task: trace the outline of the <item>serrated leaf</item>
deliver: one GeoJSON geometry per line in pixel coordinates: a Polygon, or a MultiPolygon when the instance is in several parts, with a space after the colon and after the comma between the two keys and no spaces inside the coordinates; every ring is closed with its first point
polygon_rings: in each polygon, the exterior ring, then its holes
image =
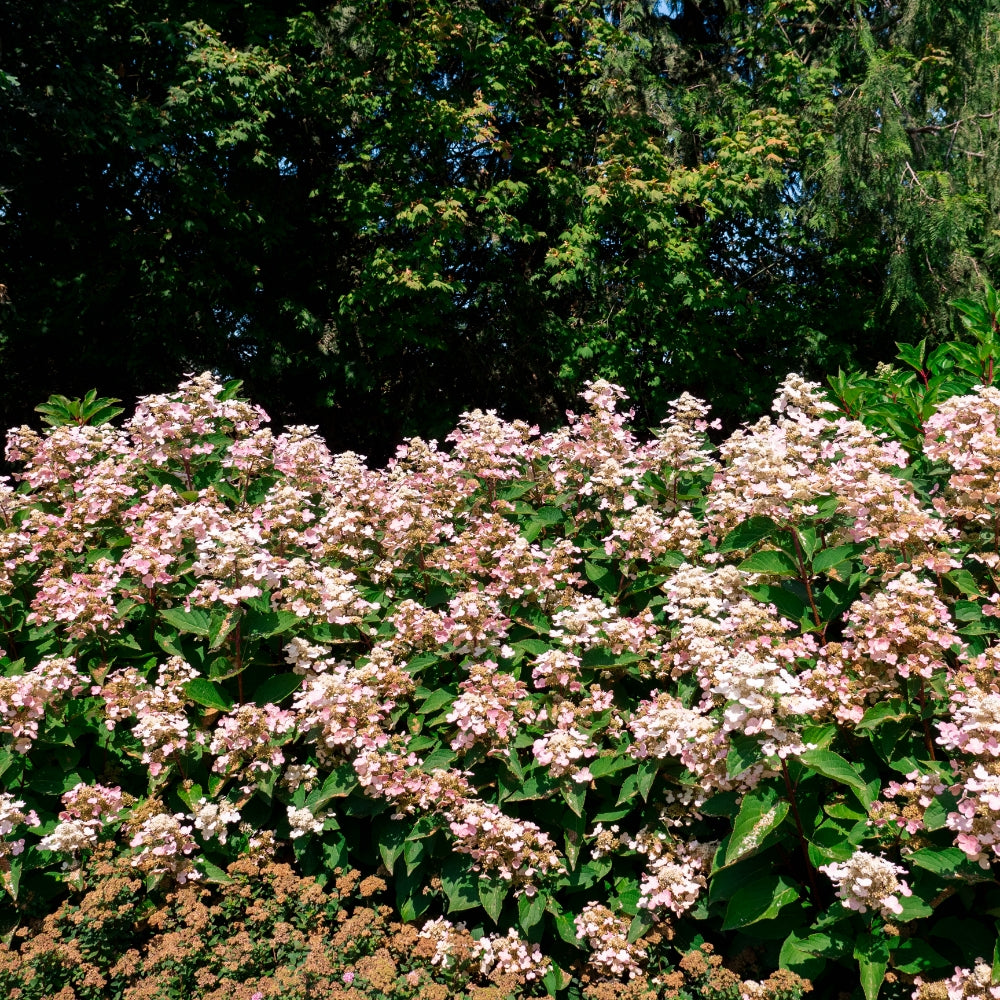
{"type": "Polygon", "coordinates": [[[407,873],[412,874],[425,859],[429,854],[426,840],[412,840],[408,837],[403,846],[403,855],[407,873]]]}
{"type": "Polygon", "coordinates": [[[808,949],[804,944],[803,940],[794,931],[783,943],[779,956],[779,966],[783,969],[788,969],[807,979],[815,979],[824,970],[827,959],[808,949]]]}
{"type": "Polygon", "coordinates": [[[159,615],[162,619],[182,632],[194,634],[203,637],[210,636],[211,622],[208,612],[201,609],[195,608],[188,611],[181,608],[168,608],[160,611],[159,615]]]}
{"type": "Polygon", "coordinates": [[[738,525],[727,534],[717,548],[720,553],[749,548],[757,542],[776,533],[778,528],[774,521],[764,516],[756,516],[750,518],[738,525]]]}
{"type": "Polygon", "coordinates": [[[975,598],[980,598],[982,595],[978,584],[974,577],[969,570],[963,569],[956,569],[948,572],[944,574],[944,578],[950,582],[963,594],[968,597],[975,598]]]}
{"type": "Polygon", "coordinates": [[[536,893],[532,898],[523,893],[518,899],[518,910],[520,927],[526,934],[542,920],[546,905],[546,898],[540,893],[536,893]]]}
{"type": "Polygon", "coordinates": [[[514,648],[523,650],[530,655],[536,656],[546,652],[552,648],[550,643],[544,640],[539,639],[527,638],[513,643],[514,648]]]}
{"type": "Polygon", "coordinates": [[[306,799],[306,806],[314,813],[318,811],[333,798],[343,798],[349,795],[357,786],[358,782],[356,773],[350,764],[344,764],[335,768],[327,777],[321,786],[312,790],[306,799]]]}
{"type": "Polygon", "coordinates": [[[452,692],[445,689],[438,689],[430,693],[421,704],[419,709],[422,714],[428,715],[435,712],[454,701],[457,696],[456,692],[452,692]]]}
{"type": "Polygon", "coordinates": [[[820,551],[812,560],[812,572],[821,573],[854,556],[858,547],[854,545],[843,545],[820,551]]]}
{"type": "Polygon", "coordinates": [[[621,754],[609,754],[596,757],[589,762],[588,767],[592,776],[596,779],[610,775],[634,765],[634,761],[621,754]]]}
{"type": "Polygon", "coordinates": [[[477,908],[480,904],[477,888],[478,878],[472,873],[456,858],[453,862],[449,861],[443,866],[441,876],[442,887],[449,901],[448,912],[452,913],[477,908]]]}
{"type": "Polygon", "coordinates": [[[893,949],[893,967],[898,970],[911,975],[920,974],[936,969],[952,971],[955,966],[924,941],[918,938],[911,938],[902,942],[899,947],[893,949]]]}
{"type": "Polygon", "coordinates": [[[500,914],[505,900],[510,888],[509,883],[499,880],[480,878],[478,886],[479,897],[483,907],[494,923],[498,923],[500,914]]]}
{"type": "Polygon", "coordinates": [[[211,615],[209,637],[210,643],[209,648],[214,650],[219,648],[233,631],[241,623],[241,615],[238,609],[234,608],[222,613],[217,612],[211,615]]]}
{"type": "Polygon", "coordinates": [[[302,619],[292,612],[286,611],[261,611],[255,610],[247,612],[243,620],[244,634],[247,638],[266,638],[281,634],[302,623],[302,619]]]}
{"type": "Polygon", "coordinates": [[[799,898],[800,892],[796,885],[782,876],[767,876],[756,880],[737,890],[730,899],[722,929],[729,930],[745,927],[765,919],[774,919],[784,906],[799,898]]]}
{"type": "Polygon", "coordinates": [[[458,755],[448,747],[441,746],[428,755],[424,760],[422,764],[422,769],[429,773],[438,769],[447,769],[452,766],[458,755]]]}
{"type": "Polygon", "coordinates": [[[280,674],[267,679],[254,691],[253,700],[259,707],[267,704],[278,704],[300,687],[303,679],[299,674],[280,674]]]}
{"type": "Polygon", "coordinates": [[[893,922],[903,923],[931,916],[934,912],[933,908],[916,894],[909,896],[897,896],[901,911],[893,916],[893,922]]]}
{"type": "Polygon", "coordinates": [[[572,978],[569,974],[553,963],[542,978],[542,982],[546,989],[548,996],[555,997],[563,990],[571,984],[572,978]]]}
{"type": "Polygon", "coordinates": [[[585,560],[584,569],[586,577],[606,594],[616,595],[618,589],[618,579],[616,575],[603,566],[590,560],[585,560]]]}
{"type": "Polygon", "coordinates": [[[866,1000],[876,1000],[885,976],[889,957],[889,942],[885,936],[865,933],[858,936],[855,946],[854,956],[858,961],[861,982],[865,993],[866,1000]]]}
{"type": "Polygon", "coordinates": [[[560,784],[560,790],[564,800],[569,807],[577,816],[582,817],[587,788],[584,784],[573,782],[560,784]]]}
{"type": "Polygon", "coordinates": [[[939,799],[935,798],[930,803],[926,809],[924,814],[923,821],[924,828],[929,831],[932,831],[943,828],[946,824],[949,811],[939,799]]]}
{"type": "Polygon", "coordinates": [[[624,666],[643,661],[649,658],[636,653],[628,652],[615,653],[604,647],[596,646],[587,650],[581,658],[582,667],[605,667],[624,666]]]}
{"type": "Polygon", "coordinates": [[[729,777],[734,777],[742,773],[762,759],[764,755],[757,737],[740,734],[733,734],[730,738],[730,747],[727,757],[727,773],[729,777]]]}
{"type": "Polygon", "coordinates": [[[17,901],[20,887],[20,882],[24,861],[24,854],[12,857],[7,861],[8,869],[6,873],[0,872],[0,879],[9,894],[14,901],[17,901]]]}
{"type": "Polygon", "coordinates": [[[230,711],[233,706],[233,700],[216,684],[205,678],[196,678],[183,684],[182,688],[188,700],[208,708],[226,712],[230,711]]]}
{"type": "Polygon", "coordinates": [[[779,612],[794,621],[801,621],[808,617],[811,621],[811,610],[807,602],[785,587],[767,584],[763,585],[746,586],[745,590],[762,603],[773,604],[779,612]]]}
{"type": "Polygon", "coordinates": [[[637,789],[644,801],[648,801],[649,794],[659,770],[659,762],[655,760],[645,760],[640,763],[636,776],[637,780],[637,789]]]}
{"type": "Polygon", "coordinates": [[[969,857],[957,847],[935,848],[923,848],[906,855],[906,861],[908,865],[915,865],[939,875],[954,875],[956,871],[969,857]]]}
{"type": "Polygon", "coordinates": [[[5,749],[0,749],[0,777],[10,768],[14,761],[14,755],[12,751],[5,749]]]}
{"type": "Polygon", "coordinates": [[[204,877],[207,881],[222,885],[229,885],[234,881],[223,869],[202,857],[198,862],[197,867],[201,870],[204,877]]]}
{"type": "Polygon", "coordinates": [[[630,924],[627,939],[629,943],[633,943],[648,932],[652,927],[654,923],[653,917],[648,910],[641,910],[634,915],[630,924]]]}
{"type": "Polygon", "coordinates": [[[830,779],[846,785],[852,789],[866,809],[870,809],[874,801],[874,797],[869,790],[867,784],[855,767],[837,753],[827,750],[812,750],[800,755],[798,759],[809,768],[830,779]]]}
{"type": "Polygon", "coordinates": [[[899,721],[909,716],[903,701],[899,699],[891,699],[886,701],[882,701],[868,709],[861,720],[854,728],[861,731],[874,729],[881,724],[888,721],[899,721]]]}
{"type": "Polygon", "coordinates": [[[550,506],[544,506],[536,510],[533,515],[534,518],[541,521],[546,525],[551,525],[557,523],[563,519],[565,515],[563,511],[559,508],[550,506]]]}
{"type": "Polygon", "coordinates": [[[554,917],[557,932],[563,941],[579,949],[583,949],[584,945],[578,936],[573,916],[555,909],[550,905],[547,907],[554,917]]]}
{"type": "MultiPolygon", "coordinates": [[[[80,773],[59,768],[50,768],[46,767],[35,770],[30,773],[30,785],[33,792],[47,796],[60,796],[80,783],[89,783],[80,773]]],[[[87,771],[88,777],[92,780],[93,776],[87,771]]]]}
{"type": "Polygon", "coordinates": [[[786,553],[779,550],[768,550],[754,553],[738,565],[738,569],[743,572],[762,573],[783,576],[797,576],[800,572],[794,560],[786,553]]]}
{"type": "Polygon", "coordinates": [[[781,798],[773,787],[759,787],[745,794],[734,822],[729,844],[724,863],[728,865],[756,851],[770,832],[774,830],[783,822],[789,811],[789,803],[781,798]]]}

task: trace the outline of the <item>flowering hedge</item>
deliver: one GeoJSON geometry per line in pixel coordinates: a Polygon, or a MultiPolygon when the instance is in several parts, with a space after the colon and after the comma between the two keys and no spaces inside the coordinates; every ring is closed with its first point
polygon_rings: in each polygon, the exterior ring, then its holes
{"type": "MultiPolygon", "coordinates": [[[[793,374],[782,383],[774,414],[711,446],[707,406],[684,394],[650,443],[635,441],[616,386],[594,382],[583,395],[588,409],[551,434],[479,411],[464,415],[447,451],[415,438],[382,470],[351,453],[335,455],[305,426],[273,434],[263,413],[207,374],[184,381],[175,393],[145,398],[119,428],[108,400],[49,401],[45,433],[20,427],[7,437],[19,484],[0,486],[0,619],[4,631],[0,705],[0,870],[14,921],[29,921],[94,891],[95,861],[131,872],[134,893],[233,887],[243,866],[288,863],[328,888],[346,872],[381,881],[397,922],[413,927],[434,969],[472,960],[471,982],[514,976],[524,994],[689,996],[676,962],[704,944],[736,970],[704,996],[797,997],[807,986],[792,971],[826,993],[978,996],[993,990],[1000,845],[1000,436],[1000,391],[991,387],[993,343],[903,352],[913,371],[834,380],[833,398],[793,374]]],[[[68,970],[78,996],[94,994],[68,970]]]]}

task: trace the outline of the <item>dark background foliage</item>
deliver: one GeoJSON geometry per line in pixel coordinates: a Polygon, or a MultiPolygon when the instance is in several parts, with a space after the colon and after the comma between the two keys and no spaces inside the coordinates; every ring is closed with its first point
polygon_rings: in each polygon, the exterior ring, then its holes
{"type": "Polygon", "coordinates": [[[496,407],[505,415],[555,424],[585,378],[602,375],[627,386],[641,427],[661,419],[665,402],[686,387],[710,399],[729,424],[763,410],[779,377],[795,367],[811,373],[892,358],[895,342],[955,335],[948,300],[979,288],[993,270],[998,240],[998,0],[821,3],[813,0],[588,3],[547,0],[366,0],[365,4],[142,0],[63,4],[2,0],[0,24],[0,425],[20,423],[50,393],[133,396],[171,386],[182,372],[209,369],[241,379],[278,422],[316,423],[331,444],[383,459],[403,434],[442,435],[465,407],[496,407]]]}

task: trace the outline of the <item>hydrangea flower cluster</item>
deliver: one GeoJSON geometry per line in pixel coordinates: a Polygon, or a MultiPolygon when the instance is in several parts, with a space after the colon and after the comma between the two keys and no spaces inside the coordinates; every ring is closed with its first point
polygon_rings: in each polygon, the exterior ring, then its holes
{"type": "Polygon", "coordinates": [[[538,945],[525,942],[512,927],[505,935],[497,934],[485,935],[477,941],[473,947],[473,954],[479,958],[481,975],[488,976],[495,970],[505,974],[512,974],[527,982],[540,979],[552,968],[551,962],[543,956],[538,945]]]}
{"type": "Polygon", "coordinates": [[[837,887],[837,894],[844,906],[860,913],[866,913],[870,909],[880,913],[886,920],[903,913],[899,897],[908,897],[913,894],[908,884],[899,877],[907,874],[906,869],[893,864],[883,857],[873,855],[859,849],[846,862],[833,862],[818,869],[828,875],[837,887]]]}
{"type": "Polygon", "coordinates": [[[608,978],[617,978],[624,975],[631,979],[640,973],[642,960],[647,956],[645,950],[639,943],[628,941],[630,920],[626,917],[614,914],[609,908],[596,902],[589,902],[573,920],[578,936],[585,941],[591,950],[588,960],[589,967],[600,976],[608,978]]]}
{"type": "Polygon", "coordinates": [[[589,384],[586,411],[552,434],[478,410],[463,417],[448,452],[411,438],[381,470],[352,453],[333,456],[311,428],[267,429],[265,415],[206,374],[144,401],[122,428],[75,426],[11,432],[7,455],[22,464],[17,493],[0,483],[0,615],[10,615],[0,688],[0,740],[18,795],[0,794],[0,863],[23,857],[26,872],[120,847],[140,873],[180,882],[212,875],[214,862],[244,848],[247,821],[260,824],[248,850],[371,865],[372,844],[356,840],[373,816],[388,876],[412,887],[405,906],[438,970],[478,962],[480,975],[537,981],[561,960],[545,934],[587,943],[590,981],[642,979],[646,960],[676,924],[733,906],[728,869],[772,848],[809,866],[788,896],[819,898],[813,866],[825,835],[852,837],[854,856],[822,866],[847,910],[889,921],[899,917],[910,889],[899,861],[915,850],[947,849],[992,871],[1000,854],[1000,689],[996,683],[1000,556],[993,551],[998,488],[988,433],[1000,411],[996,390],[947,401],[926,423],[925,455],[949,468],[901,478],[907,452],[826,403],[817,386],[793,375],[781,385],[772,414],[711,447],[707,406],[686,395],[674,402],[658,436],[640,445],[630,431],[617,386],[589,384]],[[479,940],[438,914],[474,905],[480,878],[498,929],[479,940]]]}
{"type": "Polygon", "coordinates": [[[16,800],[11,793],[0,793],[0,863],[7,857],[20,855],[24,850],[26,841],[23,837],[11,840],[6,838],[17,827],[23,825],[31,827],[36,827],[40,825],[39,817],[34,810],[25,810],[25,802],[21,800],[16,800]]]}

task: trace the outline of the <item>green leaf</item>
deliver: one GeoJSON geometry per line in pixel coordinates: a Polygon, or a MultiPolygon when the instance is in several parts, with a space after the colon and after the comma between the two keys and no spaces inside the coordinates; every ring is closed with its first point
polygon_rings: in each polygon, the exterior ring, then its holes
{"type": "Polygon", "coordinates": [[[241,615],[238,609],[233,608],[223,612],[216,612],[211,615],[209,636],[210,642],[210,649],[218,649],[241,622],[241,615]]]}
{"type": "MultiPolygon", "coordinates": [[[[849,834],[840,823],[829,822],[822,824],[815,830],[807,844],[808,853],[815,867],[834,861],[845,861],[853,855],[855,848],[849,838],[849,834]]],[[[862,819],[861,831],[868,829],[862,819]]],[[[853,829],[858,829],[857,824],[853,829]]]]}
{"type": "Polygon", "coordinates": [[[552,644],[542,639],[527,638],[513,643],[514,648],[523,650],[530,655],[536,656],[546,652],[552,648],[552,644]]]}
{"type": "Polygon", "coordinates": [[[582,666],[590,668],[612,667],[629,665],[635,663],[642,662],[648,658],[640,654],[629,652],[615,653],[601,646],[596,646],[587,650],[581,658],[582,666]]]}
{"type": "Polygon", "coordinates": [[[421,704],[419,710],[422,714],[429,715],[450,704],[456,699],[458,693],[443,688],[430,692],[421,704]]]}
{"type": "Polygon", "coordinates": [[[970,571],[963,569],[949,571],[943,575],[950,582],[964,595],[971,598],[977,599],[982,596],[979,586],[970,571]]]}
{"type": "Polygon", "coordinates": [[[725,858],[725,864],[729,865],[759,849],[765,838],[783,822],[789,811],[789,803],[781,798],[777,790],[769,786],[759,786],[752,791],[745,794],[738,813],[734,821],[733,828],[725,858]]]}
{"type": "Polygon", "coordinates": [[[904,923],[931,916],[935,910],[915,893],[910,896],[897,896],[902,911],[895,915],[893,921],[899,923],[904,923]]]}
{"type": "Polygon", "coordinates": [[[479,880],[458,857],[447,859],[442,868],[441,877],[442,887],[449,901],[448,912],[453,913],[476,908],[480,905],[477,884],[479,880]]]}
{"type": "Polygon", "coordinates": [[[229,712],[233,706],[233,701],[220,686],[204,678],[196,678],[183,684],[183,689],[187,698],[193,702],[208,708],[229,712]]]}
{"type": "Polygon", "coordinates": [[[734,777],[742,773],[762,759],[763,755],[759,741],[755,736],[748,736],[741,734],[735,734],[730,736],[730,747],[727,757],[727,773],[729,777],[734,777]]]}
{"type": "Polygon", "coordinates": [[[909,716],[902,699],[883,700],[866,711],[862,719],[856,726],[856,730],[872,730],[884,722],[891,721],[899,721],[909,716]]]}
{"type": "Polygon", "coordinates": [[[294,612],[284,611],[265,611],[253,610],[247,612],[243,620],[243,635],[248,638],[266,638],[285,633],[303,622],[294,612]]]}
{"type": "Polygon", "coordinates": [[[388,872],[392,873],[396,862],[403,852],[406,841],[406,827],[398,821],[380,817],[374,827],[374,837],[383,863],[388,872]]]}
{"type": "Polygon", "coordinates": [[[565,913],[554,906],[551,900],[547,907],[554,917],[557,932],[563,941],[580,949],[584,949],[584,945],[578,936],[573,916],[565,913]]]}
{"type": "Polygon", "coordinates": [[[518,910],[520,927],[526,934],[542,920],[546,906],[546,897],[538,892],[532,898],[523,893],[518,899],[518,910]]]}
{"type": "Polygon", "coordinates": [[[165,621],[180,631],[206,637],[210,636],[211,624],[210,615],[206,611],[196,608],[187,611],[181,608],[168,608],[160,611],[159,616],[165,621]]]}
{"type": "Polygon", "coordinates": [[[408,874],[412,874],[429,856],[429,851],[426,840],[422,839],[418,840],[407,838],[403,846],[403,854],[406,870],[408,874]]]}
{"type": "Polygon", "coordinates": [[[768,876],[757,879],[737,890],[730,899],[722,927],[723,931],[746,927],[759,921],[775,918],[783,907],[799,898],[800,894],[798,887],[783,876],[768,876]]]}
{"type": "Polygon", "coordinates": [[[749,548],[757,542],[775,534],[778,530],[778,526],[770,518],[762,516],[754,516],[739,524],[727,534],[717,548],[720,553],[749,548]]]}
{"type": "Polygon", "coordinates": [[[546,525],[550,525],[560,522],[565,516],[564,511],[557,507],[547,506],[537,509],[532,516],[546,525]]]}
{"type": "Polygon", "coordinates": [[[893,949],[893,967],[898,970],[911,975],[921,974],[934,970],[944,970],[953,971],[954,965],[924,941],[918,938],[909,938],[901,943],[899,947],[893,949]]]}
{"type": "Polygon", "coordinates": [[[848,786],[853,790],[866,809],[870,809],[875,799],[857,769],[841,756],[833,751],[817,749],[801,754],[798,759],[805,765],[821,775],[848,786]]]}
{"type": "MultiPolygon", "coordinates": [[[[51,768],[47,767],[37,769],[30,772],[29,778],[31,790],[37,794],[55,797],[60,796],[80,783],[88,783],[80,773],[59,768],[51,768]]],[[[87,772],[88,778],[92,781],[92,776],[87,772]]]]}
{"type": "Polygon", "coordinates": [[[784,941],[779,956],[779,966],[784,969],[788,969],[805,978],[814,980],[821,974],[827,963],[827,959],[809,948],[807,944],[809,937],[800,937],[797,932],[793,932],[784,941]]]}
{"type": "Polygon", "coordinates": [[[861,546],[851,545],[843,545],[820,551],[812,561],[812,573],[821,573],[844,561],[853,557],[861,546]]]}
{"type": "Polygon", "coordinates": [[[779,586],[768,584],[746,586],[745,590],[762,603],[772,604],[784,615],[794,621],[801,621],[807,618],[811,621],[811,611],[807,601],[795,593],[786,586],[779,586]]]}
{"type": "Polygon", "coordinates": [[[589,762],[588,767],[592,776],[596,779],[610,775],[634,765],[634,761],[622,754],[613,753],[596,757],[589,762]]]}
{"type": "Polygon", "coordinates": [[[862,933],[856,940],[854,956],[858,961],[861,981],[865,994],[866,1000],[876,1000],[885,976],[889,958],[889,942],[887,936],[862,933]]]}
{"type": "Polygon", "coordinates": [[[222,885],[229,885],[234,881],[223,869],[202,857],[198,862],[197,866],[201,871],[207,881],[222,885]]]}
{"type": "Polygon", "coordinates": [[[455,761],[457,757],[456,753],[446,746],[440,746],[429,754],[424,760],[422,764],[422,769],[429,773],[438,769],[447,769],[451,767],[455,761]]]}
{"type": "Polygon", "coordinates": [[[480,878],[478,886],[479,898],[485,910],[494,923],[498,923],[500,914],[505,900],[510,888],[509,883],[499,880],[480,878]]]}
{"type": "Polygon", "coordinates": [[[569,974],[553,963],[542,978],[542,982],[546,989],[548,996],[555,997],[563,990],[571,984],[572,978],[569,974]]]}
{"type": "Polygon", "coordinates": [[[590,560],[585,560],[584,569],[586,577],[606,594],[613,595],[617,594],[619,582],[618,576],[603,566],[590,560]]]}
{"type": "Polygon", "coordinates": [[[906,855],[906,862],[945,877],[954,877],[960,868],[968,862],[968,856],[960,849],[956,847],[946,847],[944,848],[923,848],[906,855]]]}
{"type": "Polygon", "coordinates": [[[583,817],[583,810],[587,789],[586,785],[574,782],[565,782],[560,785],[560,790],[564,800],[571,810],[579,817],[583,817]]]}
{"type": "Polygon", "coordinates": [[[940,798],[934,798],[926,808],[923,819],[925,830],[932,831],[943,828],[947,822],[947,816],[950,811],[940,798]]]}
{"type": "Polygon", "coordinates": [[[739,570],[745,572],[760,573],[783,576],[798,576],[799,570],[794,560],[786,553],[779,550],[768,550],[754,553],[738,565],[739,570]]]}
{"type": "Polygon", "coordinates": [[[300,688],[303,679],[300,675],[292,674],[281,674],[271,677],[264,681],[256,690],[253,696],[254,701],[259,707],[268,704],[277,704],[300,688]]]}
{"type": "Polygon", "coordinates": [[[16,902],[18,898],[20,886],[20,881],[24,863],[24,854],[12,857],[8,860],[8,870],[4,879],[0,879],[0,884],[3,884],[12,899],[16,902]]]}
{"type": "Polygon", "coordinates": [[[654,923],[654,919],[648,910],[640,910],[634,915],[630,924],[627,939],[629,943],[633,943],[648,932],[652,927],[654,923]]]}
{"type": "Polygon", "coordinates": [[[306,799],[306,806],[314,813],[320,809],[334,798],[343,798],[349,795],[358,785],[357,775],[351,764],[342,764],[333,769],[320,787],[312,790],[306,799]]]}
{"type": "Polygon", "coordinates": [[[13,752],[7,749],[0,749],[0,777],[10,768],[13,763],[15,758],[13,752]]]}
{"type": "Polygon", "coordinates": [[[637,789],[644,801],[648,801],[650,791],[658,773],[659,769],[659,761],[653,760],[645,760],[640,763],[636,777],[637,779],[637,789]]]}

